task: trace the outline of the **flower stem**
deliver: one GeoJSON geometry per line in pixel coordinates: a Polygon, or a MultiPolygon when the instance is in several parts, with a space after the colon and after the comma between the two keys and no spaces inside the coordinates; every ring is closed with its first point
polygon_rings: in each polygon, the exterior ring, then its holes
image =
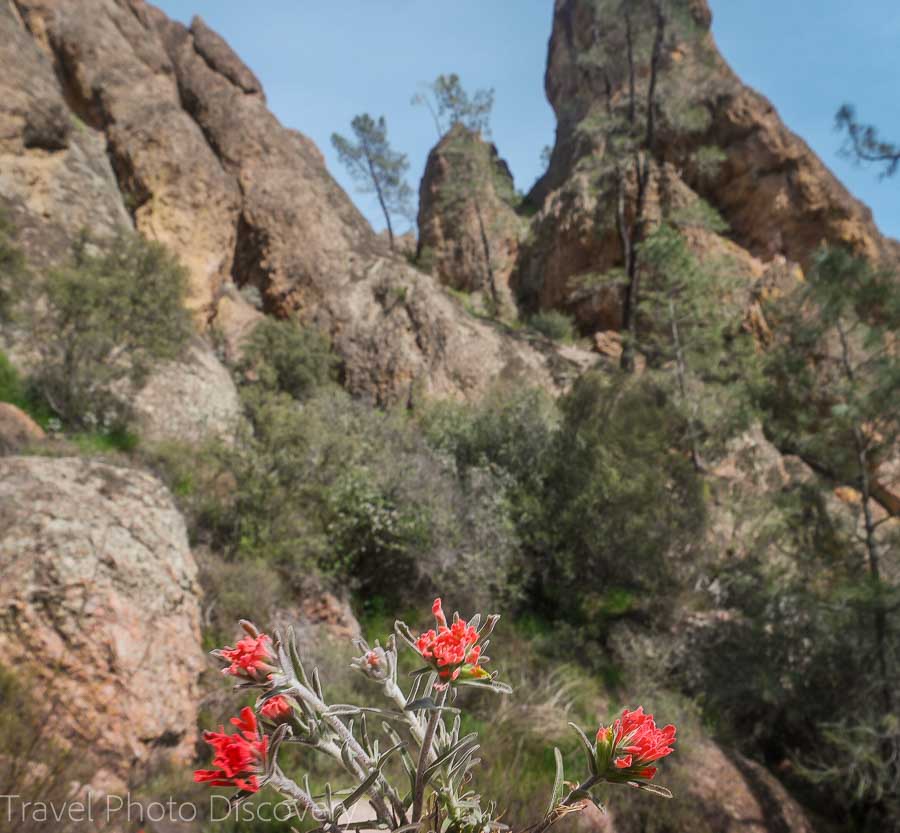
{"type": "Polygon", "coordinates": [[[322,822],[328,818],[326,811],[314,801],[310,795],[292,780],[284,775],[277,766],[269,779],[269,783],[278,793],[291,799],[303,807],[305,811],[309,811],[316,822],[322,822]]]}
{"type": "Polygon", "coordinates": [[[555,809],[552,811],[534,828],[528,833],[543,833],[551,827],[562,815],[560,811],[562,808],[572,806],[578,798],[581,793],[587,792],[601,779],[596,776],[592,776],[570,791],[555,809]]]}
{"type": "Polygon", "coordinates": [[[414,798],[411,823],[415,824],[420,821],[425,788],[424,777],[428,763],[436,729],[441,716],[440,708],[444,705],[446,698],[446,690],[440,696],[437,706],[430,715],[423,739],[416,771],[414,798]]]}

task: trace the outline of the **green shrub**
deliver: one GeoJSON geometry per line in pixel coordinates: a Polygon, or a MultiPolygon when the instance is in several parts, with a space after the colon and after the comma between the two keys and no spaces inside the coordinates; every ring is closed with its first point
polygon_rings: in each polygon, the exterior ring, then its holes
{"type": "Polygon", "coordinates": [[[329,495],[330,520],[327,527],[329,539],[338,557],[329,565],[338,575],[352,577],[358,586],[365,587],[366,593],[382,597],[395,595],[397,586],[408,586],[416,580],[414,560],[409,557],[411,552],[423,550],[431,540],[430,518],[426,507],[408,503],[384,490],[366,468],[358,468],[347,472],[336,482],[329,495]]]}
{"type": "Polygon", "coordinates": [[[21,290],[28,280],[27,269],[24,254],[20,248],[15,244],[13,227],[5,211],[0,208],[0,324],[10,319],[15,305],[21,294],[21,290]]]}
{"type": "MultiPolygon", "coordinates": [[[[660,580],[675,584],[672,556],[690,551],[705,523],[702,485],[683,449],[678,449],[685,435],[682,416],[650,378],[636,379],[592,373],[582,378],[557,406],[539,391],[496,393],[479,406],[435,405],[422,417],[426,435],[436,450],[450,458],[463,485],[468,489],[472,473],[490,471],[501,507],[497,511],[512,528],[522,554],[518,562],[532,603],[549,618],[572,625],[572,647],[603,638],[610,623],[625,618],[644,617],[672,609],[673,599],[657,592],[660,580]]],[[[606,663],[598,651],[595,668],[606,663]]]]}
{"type": "Polygon", "coordinates": [[[7,402],[14,405],[32,417],[40,426],[46,430],[50,428],[54,415],[53,411],[41,397],[38,391],[28,381],[24,380],[5,354],[0,350],[0,402],[7,402]]]}
{"type": "Polygon", "coordinates": [[[129,388],[140,387],[157,362],[178,356],[193,329],[185,307],[186,271],[160,243],[148,241],[135,234],[123,231],[100,253],[84,238],[75,247],[71,264],[48,274],[42,299],[32,299],[24,318],[32,348],[38,358],[32,380],[37,390],[67,426],[108,431],[127,422],[129,388]]]}
{"type": "Polygon", "coordinates": [[[295,321],[280,321],[266,318],[256,326],[243,348],[243,355],[237,369],[242,376],[242,383],[255,385],[267,391],[281,391],[301,401],[311,395],[314,391],[335,379],[337,360],[326,337],[314,329],[304,327],[295,321]]]}
{"type": "Polygon", "coordinates": [[[570,342],[575,338],[575,326],[571,317],[560,311],[551,309],[538,312],[531,316],[528,321],[529,326],[537,332],[555,341],[570,342]]]}
{"type": "Polygon", "coordinates": [[[74,434],[69,438],[81,452],[87,454],[101,454],[114,452],[131,453],[138,447],[139,437],[133,432],[121,425],[115,425],[106,431],[79,432],[74,434]]]}
{"type": "Polygon", "coordinates": [[[531,530],[532,547],[549,555],[543,563],[541,590],[554,608],[562,610],[577,621],[590,622],[593,630],[602,631],[603,623],[624,615],[657,615],[673,604],[673,555],[686,553],[703,528],[705,515],[701,483],[683,450],[679,451],[672,440],[684,435],[680,416],[650,380],[628,377],[607,377],[595,371],[582,377],[561,403],[564,418],[549,457],[539,515],[531,530]],[[667,593],[658,593],[660,585],[669,587],[667,593]]]}
{"type": "Polygon", "coordinates": [[[18,372],[4,353],[0,350],[0,401],[10,403],[24,409],[26,402],[26,388],[18,372]]]}
{"type": "Polygon", "coordinates": [[[143,450],[144,458],[168,483],[187,519],[192,543],[220,552],[228,562],[265,562],[295,590],[326,584],[358,594],[361,600],[380,597],[393,606],[404,596],[442,592],[449,597],[482,601],[518,599],[526,573],[507,497],[497,475],[484,467],[472,470],[464,483],[442,455],[428,446],[417,423],[402,413],[384,413],[355,401],[335,386],[325,385],[301,403],[287,395],[248,385],[242,391],[248,425],[237,434],[233,445],[212,444],[199,448],[164,446],[143,450]]]}

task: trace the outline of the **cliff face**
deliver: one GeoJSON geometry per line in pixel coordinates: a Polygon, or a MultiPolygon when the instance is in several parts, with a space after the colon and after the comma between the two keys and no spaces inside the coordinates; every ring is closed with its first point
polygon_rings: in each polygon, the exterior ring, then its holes
{"type": "MultiPolygon", "coordinates": [[[[706,0],[681,0],[673,5],[659,81],[659,122],[653,151],[658,163],[672,163],[685,183],[712,204],[728,222],[731,239],[756,257],[768,259],[777,253],[802,264],[823,240],[852,247],[867,256],[878,257],[892,248],[875,228],[870,210],[852,197],[803,141],[786,127],[768,100],[742,83],[719,53],[710,30],[712,16],[706,0]],[[713,176],[704,175],[695,152],[700,148],[716,148],[723,156],[713,176]]],[[[625,52],[614,48],[621,16],[612,0],[556,0],[545,82],[546,94],[558,117],[557,139],[548,173],[537,185],[532,197],[541,203],[568,180],[581,159],[604,151],[605,133],[590,123],[605,106],[607,95],[622,95],[627,76],[625,52]]],[[[636,55],[638,76],[648,73],[649,55],[636,55]]]]}
{"type": "MultiPolygon", "coordinates": [[[[869,258],[897,260],[898,244],[881,236],[867,207],[855,200],[802,140],[785,127],[771,103],[741,82],[719,53],[710,30],[712,16],[706,0],[678,0],[668,5],[655,86],[653,135],[646,152],[649,175],[644,214],[651,229],[665,211],[688,210],[702,199],[716,210],[728,228],[719,234],[697,224],[686,229],[690,244],[703,257],[728,258],[752,282],[787,262],[804,266],[822,242],[846,246],[869,258]]],[[[653,24],[649,2],[636,2],[631,6],[633,29],[629,36],[621,2],[614,0],[556,0],[545,81],[546,93],[559,121],[549,168],[525,202],[534,214],[516,251],[511,281],[518,298],[529,308],[561,308],[574,315],[584,332],[620,329],[624,299],[620,287],[599,279],[623,264],[622,243],[616,217],[617,195],[609,167],[625,157],[614,114],[625,109],[632,76],[636,84],[639,111],[647,100],[653,52],[653,24]],[[634,64],[633,74],[628,70],[629,40],[634,64]]],[[[448,240],[447,230],[460,227],[446,221],[444,237],[433,258],[438,262],[449,260],[470,236],[462,230],[448,240]]],[[[634,175],[625,177],[624,212],[630,222],[636,201],[634,175]]],[[[422,235],[441,222],[430,215],[422,235]]]]}
{"type": "Polygon", "coordinates": [[[566,364],[469,317],[422,274],[391,256],[351,201],[328,174],[320,152],[306,136],[282,126],[269,111],[259,81],[220,37],[197,18],[188,29],[141,0],[25,0],[0,6],[4,65],[15,69],[1,80],[4,133],[0,139],[0,197],[9,206],[33,262],[59,260],[78,228],[89,227],[96,233],[130,222],[147,236],[167,243],[190,269],[191,303],[202,326],[214,324],[233,345],[259,316],[237,290],[255,286],[268,314],[297,317],[328,331],[344,363],[345,382],[351,391],[379,403],[405,402],[417,392],[454,396],[476,395],[497,378],[526,374],[551,388],[566,364]]]}

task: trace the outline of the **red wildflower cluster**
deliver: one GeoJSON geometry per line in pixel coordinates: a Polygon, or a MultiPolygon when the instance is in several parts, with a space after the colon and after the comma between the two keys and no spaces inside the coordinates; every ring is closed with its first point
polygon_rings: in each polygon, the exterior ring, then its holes
{"type": "Polygon", "coordinates": [[[268,674],[277,670],[269,661],[274,658],[270,650],[271,638],[265,634],[259,634],[255,636],[248,635],[237,642],[234,648],[226,647],[214,653],[230,665],[223,669],[223,674],[237,676],[258,682],[266,679],[268,674]]]}
{"type": "Polygon", "coordinates": [[[670,754],[675,741],[676,727],[670,724],[661,729],[657,728],[652,715],[645,714],[641,706],[633,711],[624,710],[621,717],[610,726],[600,728],[597,734],[597,756],[600,769],[608,780],[651,780],[658,769],[650,764],[670,754]]]}
{"type": "Polygon", "coordinates": [[[437,622],[437,630],[429,630],[421,635],[416,641],[415,646],[422,657],[436,668],[441,679],[449,682],[458,679],[465,666],[468,675],[476,676],[487,675],[478,664],[482,649],[477,643],[478,635],[477,629],[455,616],[452,625],[448,626],[442,607],[441,598],[434,600],[432,610],[437,622]]]}
{"type": "Polygon", "coordinates": [[[258,776],[263,770],[268,747],[268,738],[260,732],[255,715],[250,708],[243,708],[239,717],[231,719],[231,723],[238,729],[237,733],[228,735],[222,725],[219,732],[204,732],[204,740],[214,748],[213,765],[218,768],[214,770],[197,770],[194,774],[194,782],[207,783],[213,786],[235,787],[248,792],[256,792],[259,788],[258,776]]]}
{"type": "Polygon", "coordinates": [[[280,722],[289,718],[293,714],[293,709],[289,700],[281,694],[271,698],[264,703],[260,709],[260,714],[264,717],[274,722],[280,722]]]}

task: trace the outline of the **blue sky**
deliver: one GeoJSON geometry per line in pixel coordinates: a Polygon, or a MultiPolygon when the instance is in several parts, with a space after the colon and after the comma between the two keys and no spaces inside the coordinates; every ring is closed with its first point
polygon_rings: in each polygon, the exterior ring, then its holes
{"type": "MultiPolygon", "coordinates": [[[[407,0],[264,0],[256,5],[243,0],[155,0],[172,17],[187,22],[198,13],[231,44],[262,81],[272,109],[282,122],[309,135],[325,153],[329,168],[377,228],[384,226],[373,199],[358,194],[333,153],[329,138],[333,131],[348,133],[352,116],[362,112],[386,116],[392,145],[410,156],[410,183],[416,188],[436,133],[427,111],[409,105],[418,83],[448,72],[458,72],[466,88],[493,87],[497,95],[492,121],[494,141],[511,166],[518,189],[527,190],[541,172],[540,151],[554,140],[554,117],[542,90],[553,0],[457,0],[453,4],[407,0]]],[[[856,196],[871,206],[882,230],[900,239],[900,177],[880,182],[874,170],[857,167],[837,155],[841,139],[833,130],[834,113],[843,101],[853,102],[862,119],[878,123],[884,135],[900,142],[900,9],[896,0],[712,0],[714,32],[721,51],[744,81],[765,94],[776,106],[788,126],[803,137],[856,196]]]]}

